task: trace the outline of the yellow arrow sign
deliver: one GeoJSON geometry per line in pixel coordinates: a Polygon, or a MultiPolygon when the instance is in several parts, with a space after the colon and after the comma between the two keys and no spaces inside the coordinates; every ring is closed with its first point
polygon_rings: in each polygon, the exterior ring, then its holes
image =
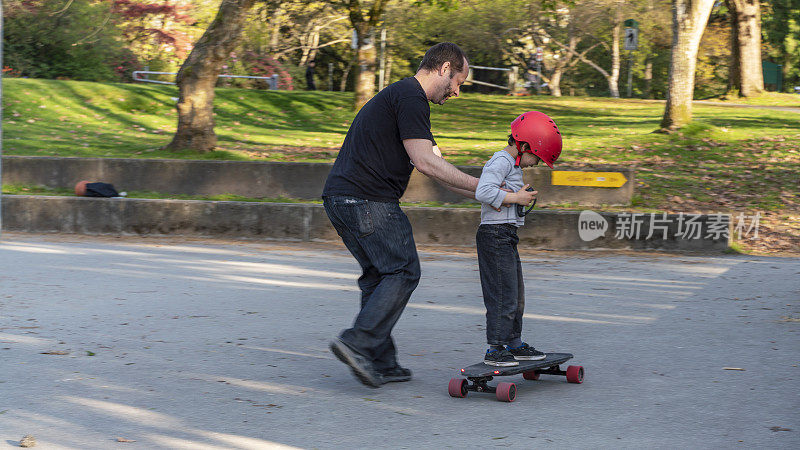
{"type": "Polygon", "coordinates": [[[612,187],[616,188],[622,186],[627,182],[627,178],[622,173],[616,172],[590,172],[568,171],[553,171],[551,185],[579,186],[598,187],[612,187]]]}

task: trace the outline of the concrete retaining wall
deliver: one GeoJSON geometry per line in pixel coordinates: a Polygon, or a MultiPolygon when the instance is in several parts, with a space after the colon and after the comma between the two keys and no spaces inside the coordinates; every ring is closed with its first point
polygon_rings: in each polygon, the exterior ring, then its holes
{"type": "MultiPolygon", "coordinates": [[[[116,235],[173,235],[241,238],[338,241],[338,237],[320,204],[226,202],[34,196],[4,196],[2,202],[2,224],[5,231],[13,231],[116,235]]],[[[565,211],[535,211],[526,218],[527,224],[520,229],[520,246],[524,248],[551,249],[652,249],[672,251],[722,251],[728,248],[729,216],[697,216],[689,220],[697,226],[697,238],[691,232],[678,237],[679,228],[689,218],[675,215],[661,216],[565,211]],[[588,228],[605,228],[603,236],[590,240],[579,231],[582,225],[584,234],[592,231],[588,228]],[[657,226],[658,232],[648,239],[651,221],[657,226]],[[713,236],[714,228],[724,230],[724,235],[713,236]]],[[[405,211],[414,227],[414,236],[418,244],[435,244],[457,246],[473,246],[481,211],[470,208],[439,208],[405,207],[405,211]]]]}
{"type": "MultiPolygon", "coordinates": [[[[332,164],[239,161],[160,160],[148,159],[30,157],[26,156],[3,156],[2,161],[2,183],[40,185],[55,188],[72,188],[79,180],[100,181],[114,184],[118,191],[151,191],[170,194],[203,195],[232,194],[256,198],[270,198],[283,197],[303,199],[319,199],[332,164]]],[[[629,181],[619,188],[552,186],[550,169],[542,167],[524,169],[524,180],[539,190],[539,204],[557,204],[571,202],[583,205],[626,205],[630,203],[635,186],[634,171],[631,167],[597,166],[589,170],[604,172],[622,172],[629,181]]],[[[414,171],[402,201],[412,202],[429,201],[459,203],[467,200],[443,188],[426,176],[414,171]]],[[[482,167],[458,166],[465,172],[479,178],[482,167]]]]}

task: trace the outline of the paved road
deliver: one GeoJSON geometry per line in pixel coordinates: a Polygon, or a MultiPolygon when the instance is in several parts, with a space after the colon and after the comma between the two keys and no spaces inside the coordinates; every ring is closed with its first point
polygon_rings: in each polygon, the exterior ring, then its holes
{"type": "Polygon", "coordinates": [[[618,448],[800,448],[800,259],[735,256],[667,256],[651,254],[571,253],[525,253],[528,302],[524,336],[543,350],[572,352],[587,371],[586,382],[579,386],[549,375],[536,382],[517,377],[518,397],[514,403],[500,403],[492,395],[471,393],[465,400],[448,397],[447,383],[460,367],[477,361],[485,348],[483,310],[475,258],[468,253],[423,252],[423,280],[396,329],[401,361],[415,372],[414,381],[372,389],[360,385],[326,350],[328,340],[350,322],[357,308],[356,264],[341,247],[315,245],[42,236],[4,233],[0,243],[0,447],[13,447],[23,435],[34,434],[41,448],[261,448],[286,446],[308,448],[485,448],[489,447],[618,448]],[[137,442],[118,444],[117,437],[137,442]]]}

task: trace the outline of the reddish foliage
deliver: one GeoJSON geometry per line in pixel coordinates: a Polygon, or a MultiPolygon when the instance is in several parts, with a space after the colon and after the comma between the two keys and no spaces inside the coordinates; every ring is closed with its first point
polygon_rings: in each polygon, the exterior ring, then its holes
{"type": "Polygon", "coordinates": [[[190,15],[184,13],[190,8],[186,6],[173,4],[169,0],[153,3],[143,0],[112,0],[115,12],[126,39],[131,42],[144,38],[175,51],[177,57],[183,60],[191,49],[192,39],[185,33],[169,25],[169,23],[190,25],[196,22],[190,15]],[[161,26],[157,26],[160,22],[161,26]]]}
{"type": "MultiPolygon", "coordinates": [[[[293,81],[292,77],[282,64],[270,56],[257,54],[249,50],[241,60],[249,75],[258,76],[271,76],[275,74],[279,75],[278,88],[282,90],[293,90],[293,81]]],[[[232,57],[236,57],[232,53],[232,57]]]]}
{"type": "Polygon", "coordinates": [[[4,78],[17,78],[21,76],[23,74],[17,70],[13,69],[13,68],[6,65],[6,66],[3,67],[2,72],[4,78]]]}
{"type": "Polygon", "coordinates": [[[183,13],[189,7],[171,4],[169,0],[164,1],[164,3],[144,3],[140,0],[114,0],[113,4],[116,12],[126,19],[137,19],[146,16],[163,16],[171,19],[177,22],[182,22],[188,24],[194,23],[194,19],[188,15],[183,13]]]}
{"type": "Polygon", "coordinates": [[[23,0],[15,2],[3,2],[4,6],[3,14],[5,18],[12,19],[21,16],[36,14],[40,13],[44,9],[44,2],[41,0],[23,0]]]}
{"type": "Polygon", "coordinates": [[[131,51],[126,49],[121,59],[121,60],[115,62],[113,66],[114,71],[118,76],[121,81],[131,80],[133,71],[142,69],[141,64],[136,56],[131,51]]]}

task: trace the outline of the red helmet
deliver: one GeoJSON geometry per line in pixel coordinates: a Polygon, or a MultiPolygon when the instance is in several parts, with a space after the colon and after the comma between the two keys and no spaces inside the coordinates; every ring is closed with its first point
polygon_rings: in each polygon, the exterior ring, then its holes
{"type": "Polygon", "coordinates": [[[528,143],[530,148],[527,152],[537,155],[548,167],[553,168],[553,163],[559,158],[562,148],[562,139],[558,128],[552,119],[545,114],[537,111],[529,111],[517,117],[511,124],[511,133],[516,142],[518,153],[516,161],[518,167],[523,153],[520,144],[522,142],[528,143]]]}

